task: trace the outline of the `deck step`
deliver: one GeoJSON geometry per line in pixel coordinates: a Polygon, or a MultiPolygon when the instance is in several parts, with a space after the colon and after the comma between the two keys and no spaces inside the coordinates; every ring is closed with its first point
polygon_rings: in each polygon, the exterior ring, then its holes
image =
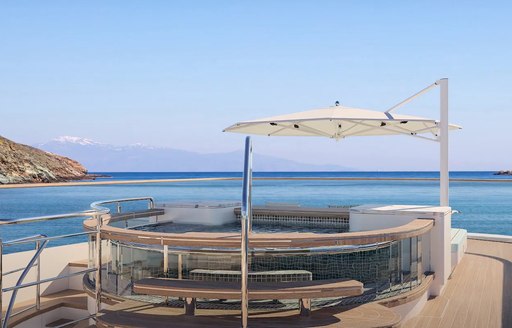
{"type": "MultiPolygon", "coordinates": [[[[39,311],[33,308],[11,318],[9,322],[9,327],[23,326],[21,325],[27,320],[59,308],[68,308],[80,310],[87,310],[87,296],[84,292],[73,290],[65,290],[63,291],[46,295],[41,297],[41,307],[39,311]]],[[[33,305],[33,300],[21,302],[14,307],[14,313],[22,309],[33,305]]],[[[56,327],[59,325],[57,324],[53,326],[46,325],[46,327],[56,327]]],[[[50,325],[55,323],[53,321],[50,325]]]]}

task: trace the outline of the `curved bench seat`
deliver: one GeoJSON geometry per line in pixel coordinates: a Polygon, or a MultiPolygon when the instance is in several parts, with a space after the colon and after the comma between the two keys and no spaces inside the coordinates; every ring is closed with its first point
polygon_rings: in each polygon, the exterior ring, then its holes
{"type": "MultiPolygon", "coordinates": [[[[345,280],[304,281],[288,282],[273,282],[269,283],[251,282],[247,285],[249,290],[248,295],[249,300],[280,299],[299,299],[301,315],[309,315],[311,308],[310,298],[322,298],[352,296],[362,295],[363,291],[363,284],[359,281],[345,279],[345,280]]],[[[135,293],[171,297],[185,297],[185,310],[186,314],[193,315],[195,312],[195,303],[197,298],[214,299],[241,299],[240,283],[236,282],[221,282],[186,280],[156,278],[147,278],[135,282],[133,288],[135,293]]]]}
{"type": "MultiPolygon", "coordinates": [[[[363,294],[363,284],[356,280],[333,280],[311,281],[256,283],[249,283],[249,300],[274,299],[326,298],[331,297],[354,296],[363,294]]],[[[217,299],[240,299],[241,295],[240,287],[240,283],[232,282],[220,282],[187,280],[156,278],[147,278],[135,282],[133,287],[135,293],[151,295],[167,296],[172,297],[185,297],[217,299]]]]}

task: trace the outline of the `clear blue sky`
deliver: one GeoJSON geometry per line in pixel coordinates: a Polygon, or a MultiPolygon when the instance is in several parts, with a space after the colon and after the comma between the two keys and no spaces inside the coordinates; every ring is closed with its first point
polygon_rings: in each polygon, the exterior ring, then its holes
{"type": "MultiPolygon", "coordinates": [[[[438,1],[180,1],[125,1],[3,1],[0,5],[0,134],[17,141],[30,144],[46,141],[61,135],[80,136],[111,144],[141,143],[205,152],[222,152],[243,148],[243,135],[221,133],[223,128],[237,121],[327,106],[339,99],[343,105],[384,110],[441,77],[450,78],[450,121],[464,126],[464,130],[451,134],[451,168],[457,170],[488,170],[512,168],[512,5],[506,1],[438,1]]],[[[437,170],[437,144],[399,136],[353,138],[338,142],[321,138],[255,138],[255,151],[310,163],[329,163],[367,170],[437,170]]],[[[414,105],[402,108],[399,112],[438,118],[438,94],[436,90],[414,105]]]]}

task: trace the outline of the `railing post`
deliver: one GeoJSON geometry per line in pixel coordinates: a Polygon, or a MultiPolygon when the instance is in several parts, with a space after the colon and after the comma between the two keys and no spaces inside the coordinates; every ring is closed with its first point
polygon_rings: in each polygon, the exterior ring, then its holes
{"type": "Polygon", "coordinates": [[[3,295],[2,291],[3,287],[3,246],[2,239],[0,239],[0,327],[3,327],[3,313],[2,308],[3,310],[3,304],[2,299],[3,301],[3,295]]]}
{"type": "Polygon", "coordinates": [[[183,279],[183,256],[180,252],[178,255],[178,279],[183,279]]]}
{"type": "Polygon", "coordinates": [[[246,137],[245,150],[244,171],[243,182],[241,216],[241,325],[243,328],[247,328],[248,324],[249,296],[248,298],[248,269],[249,237],[252,213],[251,208],[252,207],[251,200],[252,176],[252,145],[250,137],[246,137]]]}
{"type": "Polygon", "coordinates": [[[96,268],[95,285],[96,307],[96,316],[100,312],[101,306],[101,300],[102,288],[101,284],[102,274],[102,249],[101,236],[102,216],[99,212],[96,215],[97,224],[96,241],[96,268]]]}
{"type": "MultiPolygon", "coordinates": [[[[40,288],[40,284],[38,283],[36,286],[36,310],[40,310],[40,297],[41,293],[40,288]]],[[[36,281],[39,282],[40,281],[41,277],[41,272],[40,267],[41,261],[41,257],[39,256],[37,260],[37,262],[36,281]]],[[[41,246],[40,241],[36,241],[36,253],[38,249],[39,250],[41,246]]]]}
{"type": "Polygon", "coordinates": [[[167,276],[168,271],[169,267],[168,256],[168,245],[164,245],[163,248],[163,270],[164,276],[167,276]]]}
{"type": "MultiPolygon", "coordinates": [[[[46,246],[49,240],[45,240],[40,248],[36,249],[34,255],[29,262],[22,272],[15,286],[11,288],[12,292],[11,298],[5,313],[5,317],[2,323],[2,328],[7,328],[10,317],[16,300],[17,294],[19,289],[25,287],[21,287],[24,280],[27,275],[32,268],[35,264],[39,257],[42,251],[46,246]]],[[[38,285],[39,283],[34,284],[38,285]]],[[[29,286],[24,285],[27,287],[29,286]]]]}
{"type": "Polygon", "coordinates": [[[122,210],[120,202],[115,203],[118,205],[116,205],[117,213],[121,213],[122,210]]]}
{"type": "Polygon", "coordinates": [[[413,266],[412,249],[412,238],[414,237],[410,237],[409,240],[409,273],[410,271],[409,278],[409,289],[412,290],[412,274],[413,266]]]}
{"type": "Polygon", "coordinates": [[[302,298],[298,300],[300,301],[299,302],[300,316],[309,316],[311,313],[311,299],[306,298],[302,298]]]}

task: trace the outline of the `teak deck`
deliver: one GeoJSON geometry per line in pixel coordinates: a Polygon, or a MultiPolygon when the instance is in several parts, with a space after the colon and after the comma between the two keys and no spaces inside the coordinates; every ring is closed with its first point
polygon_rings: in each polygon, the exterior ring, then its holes
{"type": "MultiPolygon", "coordinates": [[[[240,327],[239,311],[198,310],[195,316],[186,316],[181,309],[165,307],[133,301],[126,301],[103,311],[103,315],[98,319],[97,327],[145,327],[158,328],[163,327],[190,328],[205,328],[216,327],[229,328],[240,327]]],[[[310,317],[301,317],[296,310],[277,312],[251,312],[249,322],[250,328],[284,328],[288,327],[299,328],[315,327],[330,328],[362,328],[399,327],[400,317],[393,310],[381,305],[373,303],[360,306],[341,309],[337,308],[327,308],[312,312],[310,317]]]]}
{"type": "MultiPolygon", "coordinates": [[[[272,312],[251,312],[249,321],[251,327],[298,327],[302,328],[311,327],[333,328],[352,327],[395,327],[414,328],[442,328],[473,327],[477,328],[512,327],[512,244],[469,239],[468,250],[460,263],[453,273],[442,296],[429,300],[421,314],[402,324],[400,317],[393,309],[374,303],[351,308],[326,308],[311,312],[311,317],[300,317],[296,311],[272,312]]],[[[184,316],[183,309],[168,308],[131,301],[127,301],[104,310],[104,316],[100,318],[99,327],[163,327],[172,322],[174,327],[239,327],[240,321],[236,311],[198,310],[195,317],[184,316]]]]}
{"type": "Polygon", "coordinates": [[[421,313],[416,317],[406,322],[402,327],[407,328],[486,328],[501,327],[505,328],[512,327],[512,243],[508,243],[474,240],[468,239],[468,249],[462,260],[454,271],[442,295],[428,301],[421,313]]]}

